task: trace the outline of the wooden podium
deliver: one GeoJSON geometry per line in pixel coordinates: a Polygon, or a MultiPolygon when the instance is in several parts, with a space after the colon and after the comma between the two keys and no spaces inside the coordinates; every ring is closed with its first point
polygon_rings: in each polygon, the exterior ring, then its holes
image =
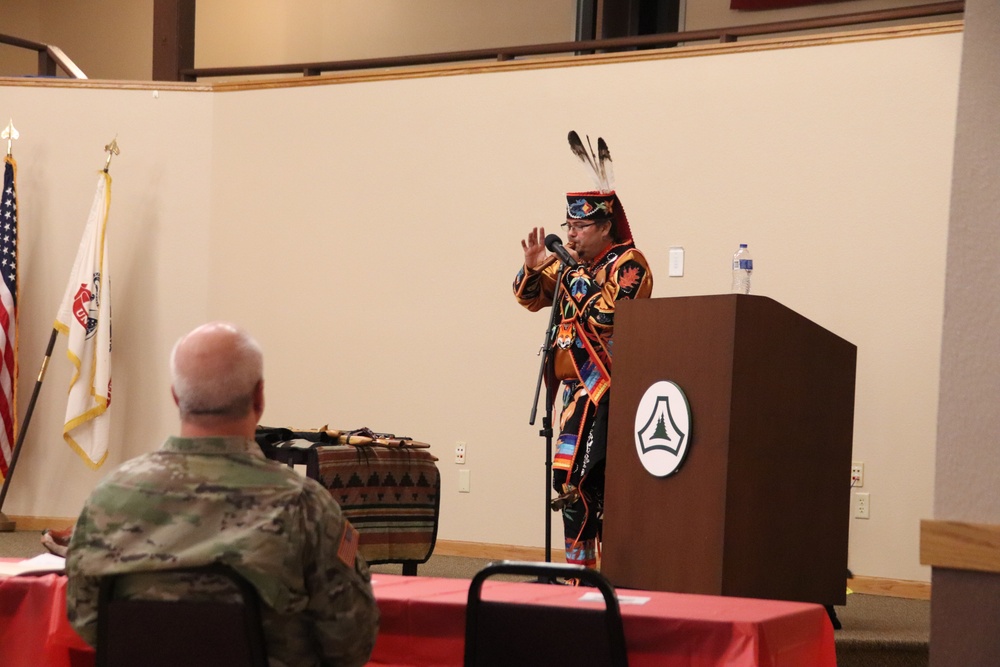
{"type": "Polygon", "coordinates": [[[759,296],[722,295],[629,301],[617,304],[609,427],[602,571],[617,587],[801,601],[830,605],[845,604],[856,355],[855,346],[771,299],[759,296]],[[681,468],[667,477],[654,477],[641,465],[635,442],[637,408],[646,389],[660,380],[673,381],[685,394],[691,413],[688,451],[681,468]]]}

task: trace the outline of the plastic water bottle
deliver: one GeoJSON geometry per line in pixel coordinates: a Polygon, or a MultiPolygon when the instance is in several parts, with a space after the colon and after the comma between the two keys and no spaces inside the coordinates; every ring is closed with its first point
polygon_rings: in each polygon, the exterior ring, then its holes
{"type": "Polygon", "coordinates": [[[750,294],[751,275],[753,268],[753,261],[750,255],[747,244],[743,243],[733,255],[732,270],[732,292],[740,294],[750,294]]]}

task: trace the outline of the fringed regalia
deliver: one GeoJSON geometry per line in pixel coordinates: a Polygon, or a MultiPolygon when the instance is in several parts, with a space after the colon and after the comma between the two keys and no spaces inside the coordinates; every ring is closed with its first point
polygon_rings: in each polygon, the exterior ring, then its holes
{"type": "Polygon", "coordinates": [[[603,138],[597,138],[597,154],[585,147],[578,134],[572,130],[567,137],[572,151],[592,177],[597,190],[567,193],[567,225],[584,221],[599,224],[611,221],[610,242],[591,262],[564,269],[554,254],[536,268],[521,267],[513,286],[517,301],[533,312],[554,304],[559,314],[545,376],[551,401],[561,380],[564,388],[559,433],[553,456],[553,487],[558,495],[551,508],[562,509],[567,562],[596,568],[598,563],[604,500],[604,472],[607,447],[608,406],[611,381],[612,341],[615,307],[619,300],[650,297],[653,280],[645,257],[636,249],[627,217],[615,192],[613,165],[610,152],[603,138]]]}

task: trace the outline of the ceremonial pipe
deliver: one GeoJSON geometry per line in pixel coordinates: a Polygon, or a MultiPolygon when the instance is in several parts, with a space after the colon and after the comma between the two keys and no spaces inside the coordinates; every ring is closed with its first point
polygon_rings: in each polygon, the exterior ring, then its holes
{"type": "Polygon", "coordinates": [[[8,469],[0,493],[0,532],[13,532],[16,528],[16,523],[8,518],[2,511],[3,505],[8,489],[24,440],[47,368],[59,331],[53,328],[43,360],[29,403],[24,419],[21,425],[8,469]]]}

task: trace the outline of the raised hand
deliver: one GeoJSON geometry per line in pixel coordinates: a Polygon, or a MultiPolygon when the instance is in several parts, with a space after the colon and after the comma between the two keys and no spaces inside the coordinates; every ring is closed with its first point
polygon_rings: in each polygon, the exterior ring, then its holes
{"type": "Polygon", "coordinates": [[[521,245],[524,252],[524,256],[525,266],[530,269],[534,269],[540,266],[546,261],[548,254],[544,244],[545,232],[543,227],[536,227],[531,230],[526,239],[521,240],[521,245]]]}

